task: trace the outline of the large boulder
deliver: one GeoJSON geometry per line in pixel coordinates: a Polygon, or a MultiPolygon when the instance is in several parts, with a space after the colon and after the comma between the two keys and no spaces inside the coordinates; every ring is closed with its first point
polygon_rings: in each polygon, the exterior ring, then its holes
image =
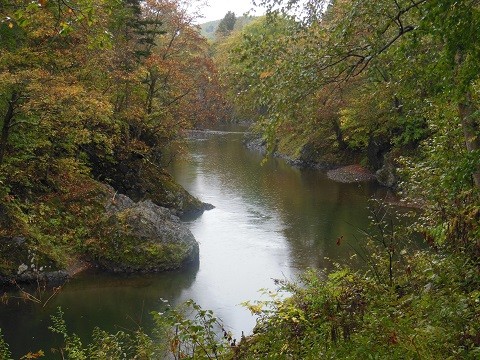
{"type": "Polygon", "coordinates": [[[144,162],[138,169],[137,177],[133,176],[136,179],[135,186],[129,188],[126,194],[134,200],[137,201],[145,199],[149,199],[154,203],[162,207],[170,209],[178,216],[195,215],[199,215],[205,211],[213,209],[211,204],[201,202],[200,200],[193,196],[174,180],[172,176],[163,169],[161,169],[148,162],[144,162]]]}
{"type": "Polygon", "coordinates": [[[89,244],[88,249],[94,260],[101,267],[116,272],[157,272],[176,269],[188,264],[198,262],[199,248],[197,241],[189,230],[171,210],[158,206],[149,200],[137,202],[136,203],[126,196],[110,192],[106,206],[108,218],[103,235],[93,243],[89,244]]]}

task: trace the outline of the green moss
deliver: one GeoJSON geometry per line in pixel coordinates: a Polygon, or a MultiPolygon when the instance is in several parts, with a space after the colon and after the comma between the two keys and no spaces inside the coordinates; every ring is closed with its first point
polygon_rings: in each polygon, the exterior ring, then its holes
{"type": "Polygon", "coordinates": [[[178,210],[183,213],[188,213],[197,211],[203,208],[203,204],[201,201],[190,194],[181,186],[175,182],[171,175],[164,170],[159,168],[147,162],[142,164],[141,175],[139,179],[139,185],[151,200],[156,204],[164,207],[178,210]]]}
{"type": "Polygon", "coordinates": [[[65,269],[76,259],[82,256],[86,240],[95,238],[105,210],[99,184],[84,175],[78,174],[74,175],[61,172],[57,175],[62,182],[55,190],[47,193],[37,193],[24,200],[21,206],[14,203],[0,204],[1,211],[9,216],[2,219],[0,235],[0,276],[9,277],[17,275],[19,266],[23,264],[28,266],[30,271],[32,263],[41,272],[65,269]]]}
{"type": "Polygon", "coordinates": [[[0,238],[0,275],[10,277],[18,275],[20,269],[36,272],[41,271],[53,271],[58,270],[59,267],[57,261],[48,253],[41,250],[35,240],[18,237],[19,238],[0,238]]]}
{"type": "Polygon", "coordinates": [[[175,243],[155,243],[148,241],[144,241],[132,236],[118,234],[90,245],[89,250],[99,264],[110,270],[123,272],[150,271],[159,271],[175,269],[181,267],[185,261],[193,257],[192,250],[186,245],[175,243]]]}
{"type": "MultiPolygon", "coordinates": [[[[110,216],[107,222],[101,227],[102,231],[95,240],[89,243],[86,250],[89,255],[104,268],[119,272],[154,272],[179,268],[185,263],[194,260],[198,257],[198,244],[187,242],[178,242],[174,239],[157,238],[158,234],[157,224],[151,223],[152,219],[133,208],[129,208],[110,216]]],[[[169,227],[169,220],[165,219],[165,227],[169,227]]]]}

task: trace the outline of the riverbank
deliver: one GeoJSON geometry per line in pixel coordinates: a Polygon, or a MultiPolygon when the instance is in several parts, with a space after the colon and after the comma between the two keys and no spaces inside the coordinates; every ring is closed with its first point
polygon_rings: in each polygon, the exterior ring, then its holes
{"type": "Polygon", "coordinates": [[[384,359],[424,358],[441,360],[446,358],[477,359],[480,351],[480,309],[473,299],[478,299],[478,267],[470,261],[468,254],[450,252],[445,249],[434,251],[411,251],[392,263],[393,273],[389,284],[388,267],[381,266],[382,248],[369,246],[368,250],[372,260],[371,266],[377,270],[374,277],[371,272],[358,272],[345,265],[326,276],[313,271],[304,275],[301,283],[282,283],[279,292],[289,294],[287,300],[279,300],[276,296],[268,303],[254,302],[248,307],[260,318],[253,334],[242,340],[238,346],[234,347],[229,358],[234,359],[286,358],[299,359],[359,359],[372,356],[384,359]]]}
{"type": "Polygon", "coordinates": [[[123,272],[156,272],[176,269],[198,261],[199,253],[196,240],[178,216],[197,216],[213,206],[202,202],[191,195],[179,185],[165,172],[157,173],[156,181],[144,178],[142,188],[145,194],[152,192],[147,185],[154,184],[156,204],[150,200],[135,201],[112,188],[87,177],[73,180],[72,184],[65,182],[65,192],[48,194],[37,199],[38,208],[33,208],[36,212],[34,226],[25,224],[20,212],[13,209],[2,220],[3,224],[0,235],[0,286],[10,288],[40,282],[51,286],[63,283],[72,277],[92,267],[100,268],[106,271],[123,272]],[[78,191],[80,182],[83,190],[78,191]],[[157,203],[171,207],[159,206],[157,203]]]}
{"type": "MultiPolygon", "coordinates": [[[[334,181],[345,183],[372,182],[376,182],[382,185],[386,185],[381,182],[375,173],[363,166],[357,163],[349,163],[348,158],[355,160],[353,156],[347,156],[343,153],[342,156],[325,156],[325,154],[320,154],[313,151],[308,146],[304,146],[298,155],[290,155],[277,150],[273,151],[272,156],[283,159],[293,166],[300,168],[306,168],[326,171],[328,178],[334,181]],[[327,158],[331,160],[324,160],[327,158]]],[[[265,155],[268,151],[266,141],[260,136],[253,133],[245,133],[244,143],[247,148],[257,151],[265,155]]],[[[390,184],[390,188],[395,184],[390,184]]]]}

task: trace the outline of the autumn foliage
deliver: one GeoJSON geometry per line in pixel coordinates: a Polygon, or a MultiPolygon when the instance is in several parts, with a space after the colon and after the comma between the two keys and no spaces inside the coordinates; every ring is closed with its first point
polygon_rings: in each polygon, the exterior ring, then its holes
{"type": "Polygon", "coordinates": [[[146,174],[139,171],[147,164],[154,179],[165,178],[163,167],[181,150],[185,130],[216,121],[220,116],[223,103],[215,69],[209,56],[206,40],[202,38],[183,2],[167,0],[141,2],[136,0],[110,1],[77,0],[73,1],[48,0],[36,2],[14,0],[1,2],[0,11],[0,208],[1,220],[0,237],[27,236],[35,243],[43,243],[45,248],[51,247],[62,234],[54,229],[71,229],[69,238],[76,246],[92,237],[91,227],[98,219],[98,209],[95,204],[96,180],[100,180],[128,189],[123,180],[126,173],[132,173],[135,180],[146,174]],[[61,208],[65,215],[53,217],[61,208]],[[58,224],[48,223],[55,218],[58,224]]]}

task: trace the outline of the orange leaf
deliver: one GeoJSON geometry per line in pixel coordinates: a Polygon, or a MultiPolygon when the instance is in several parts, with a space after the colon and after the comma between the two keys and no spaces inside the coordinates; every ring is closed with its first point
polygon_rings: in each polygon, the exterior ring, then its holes
{"type": "Polygon", "coordinates": [[[264,71],[266,72],[262,72],[260,75],[260,79],[263,79],[271,76],[274,73],[271,71],[264,71]]]}

